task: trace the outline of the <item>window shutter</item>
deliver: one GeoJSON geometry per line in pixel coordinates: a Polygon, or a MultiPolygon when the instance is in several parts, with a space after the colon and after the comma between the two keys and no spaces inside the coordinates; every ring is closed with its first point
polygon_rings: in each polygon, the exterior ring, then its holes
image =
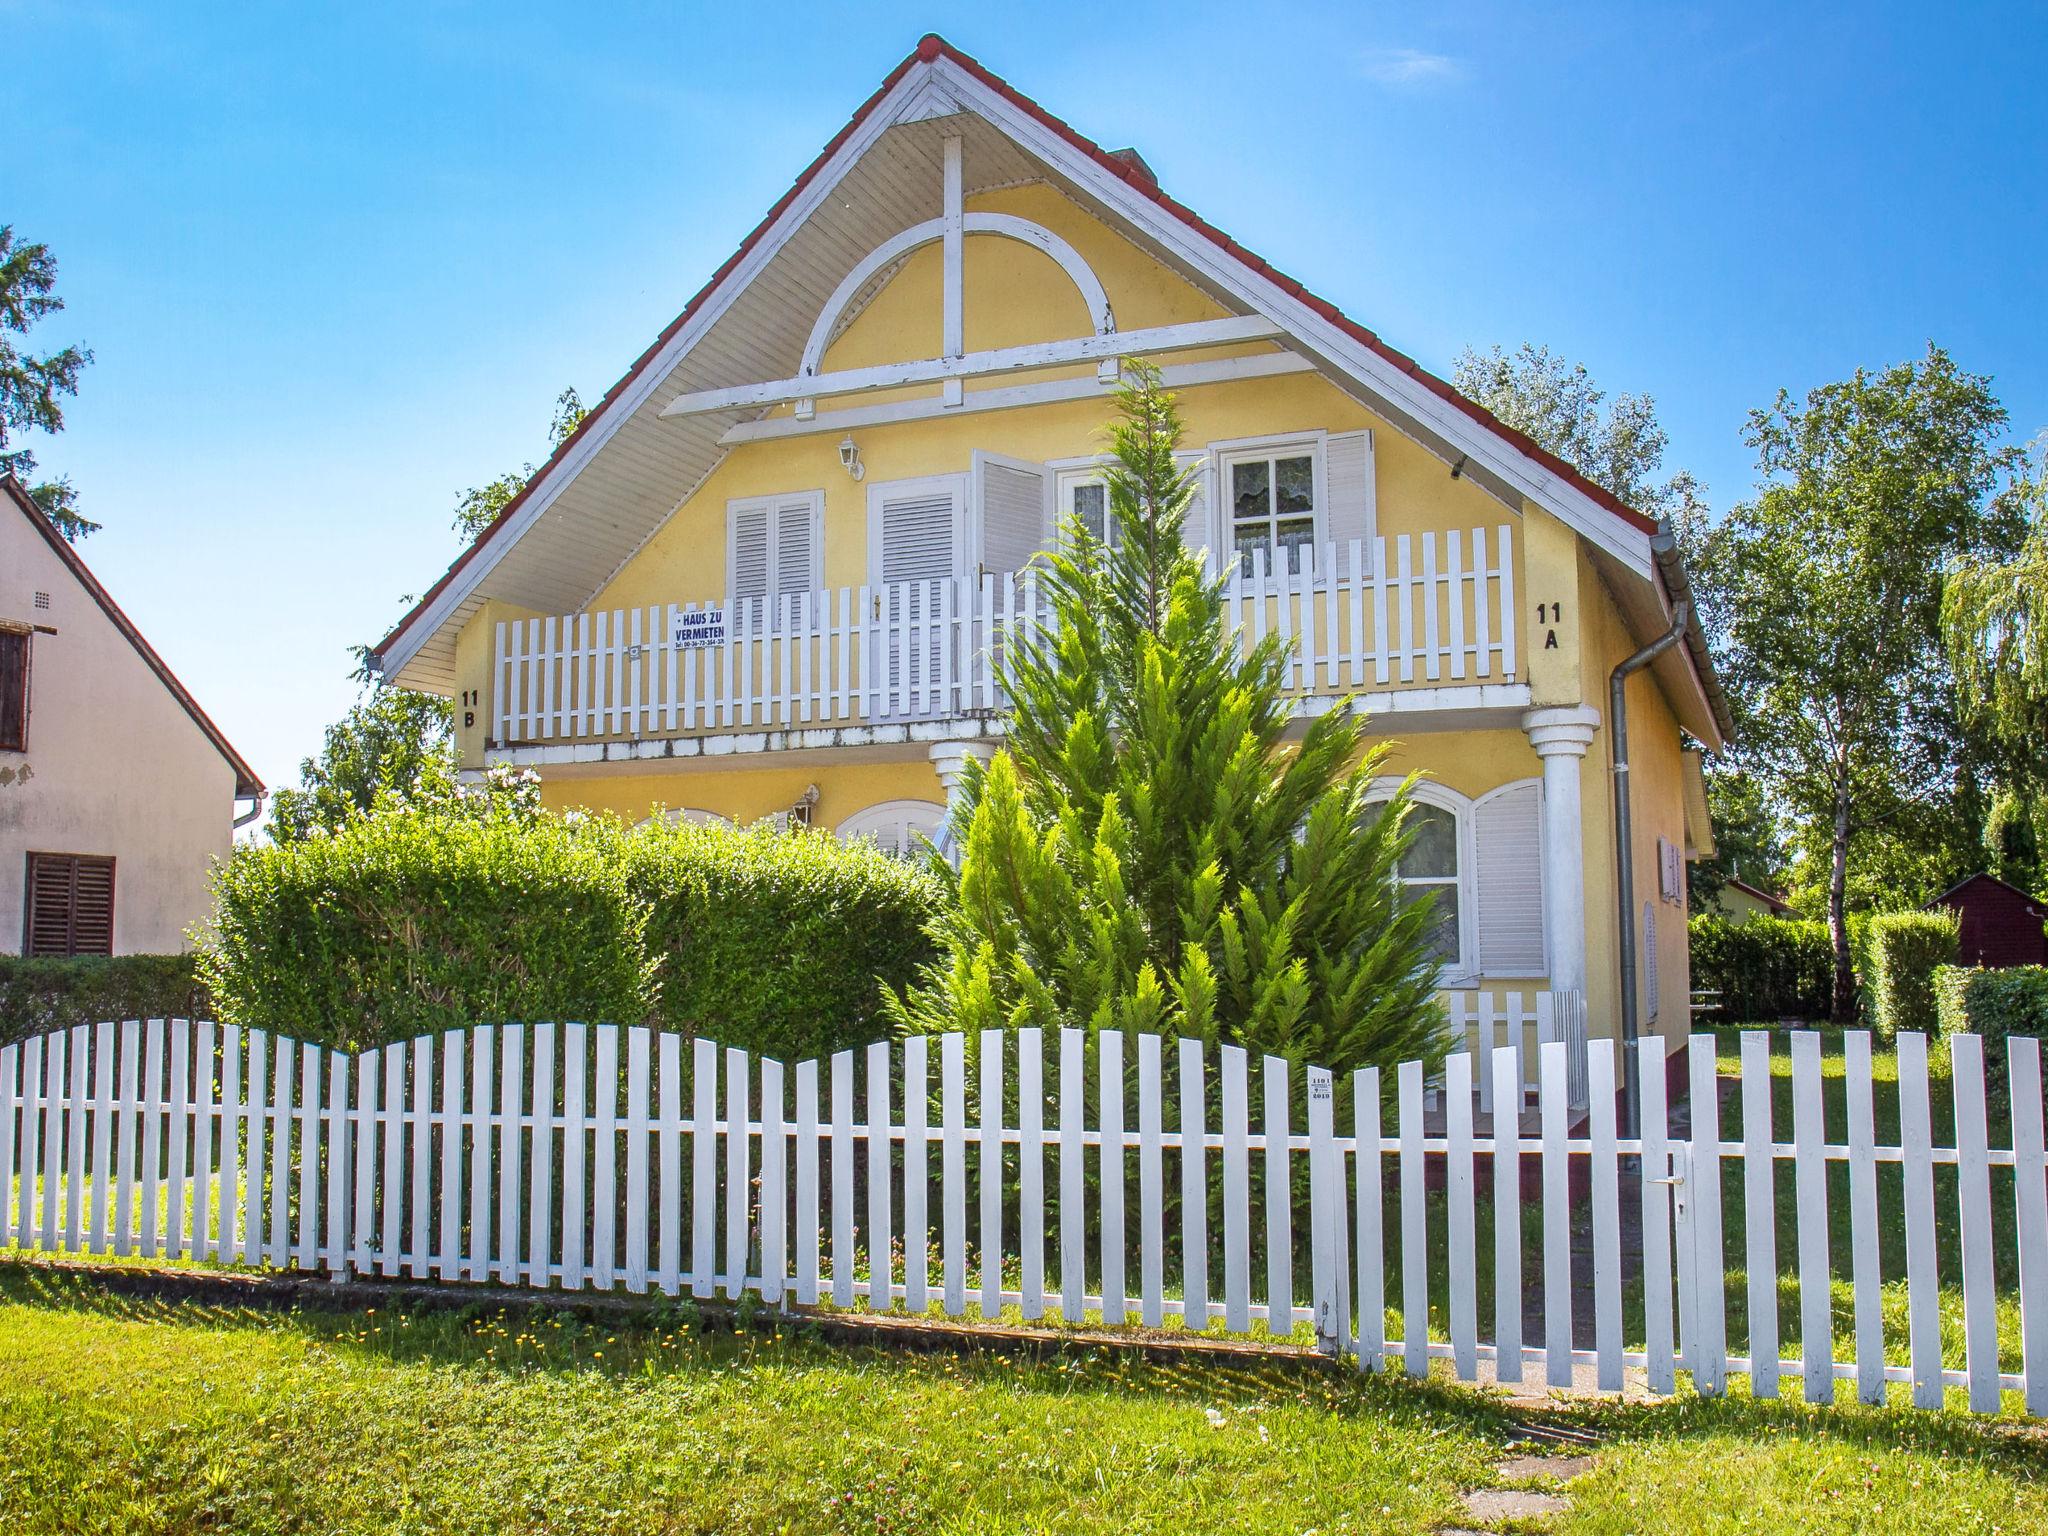
{"type": "Polygon", "coordinates": [[[1006,573],[1021,570],[1046,543],[1050,475],[1041,465],[979,451],[974,454],[975,496],[981,523],[982,568],[987,572],[1006,573]]]}
{"type": "Polygon", "coordinates": [[[111,955],[115,860],[104,857],[32,853],[28,857],[28,902],[24,951],[31,956],[111,955]]]}
{"type": "Polygon", "coordinates": [[[1211,488],[1213,476],[1212,462],[1208,454],[1180,456],[1181,468],[1193,470],[1195,481],[1194,494],[1186,510],[1182,531],[1183,544],[1191,551],[1204,559],[1205,570],[1213,572],[1216,567],[1211,554],[1218,546],[1212,527],[1210,511],[1212,502],[1211,488]]]}
{"type": "Polygon", "coordinates": [[[27,750],[27,738],[30,634],[18,631],[0,631],[0,749],[23,751],[27,750]]]}
{"type": "Polygon", "coordinates": [[[735,601],[764,597],[770,590],[771,573],[770,552],[771,533],[769,511],[763,507],[734,508],[730,517],[731,570],[729,597],[735,601]]]}
{"type": "Polygon", "coordinates": [[[1478,803],[1474,813],[1478,958],[1480,974],[1495,977],[1537,977],[1546,973],[1541,859],[1540,786],[1530,782],[1501,791],[1478,803]]]}
{"type": "Polygon", "coordinates": [[[1325,536],[1337,546],[1340,568],[1348,571],[1349,545],[1354,539],[1361,542],[1361,565],[1369,569],[1376,530],[1376,505],[1372,435],[1368,430],[1330,435],[1326,441],[1325,470],[1328,505],[1325,521],[1325,536]]]}
{"type": "Polygon", "coordinates": [[[955,498],[951,493],[926,491],[883,498],[880,505],[880,557],[874,578],[885,584],[948,578],[955,574],[955,498]]]}
{"type": "Polygon", "coordinates": [[[810,498],[784,503],[776,511],[775,522],[773,590],[780,594],[808,592],[819,584],[817,508],[810,498]]]}

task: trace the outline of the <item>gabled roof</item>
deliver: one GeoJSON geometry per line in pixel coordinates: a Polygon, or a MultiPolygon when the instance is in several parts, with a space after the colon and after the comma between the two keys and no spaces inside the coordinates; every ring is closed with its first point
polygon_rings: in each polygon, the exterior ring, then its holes
{"type": "Polygon", "coordinates": [[[2016,896],[2037,911],[2048,912],[2048,898],[2037,896],[1986,871],[1980,871],[1957,882],[1939,895],[1924,904],[1922,910],[1930,911],[1948,903],[1966,888],[1982,883],[1998,887],[2016,896]]]}
{"type": "MultiPolygon", "coordinates": [[[[968,123],[970,161],[983,166],[966,189],[1037,177],[1115,218],[1123,232],[1234,313],[1267,314],[1287,328],[1287,342],[1338,383],[1512,505],[1525,495],[1573,527],[1617,573],[1636,576],[1652,601],[1635,606],[1637,624],[1658,627],[1675,605],[1655,547],[1658,525],[1169,196],[1135,154],[1107,151],[936,35],[927,35],[884,81],[654,343],[373,652],[386,677],[419,687],[452,687],[454,630],[488,597],[512,594],[486,589],[501,562],[520,564],[518,603],[560,611],[578,609],[717,464],[717,438],[739,415],[660,421],[661,406],[690,390],[791,373],[805,332],[839,278],[883,239],[935,213],[936,172],[919,188],[862,162],[886,132],[898,134],[906,159],[931,157],[917,130],[937,117],[968,123]],[[529,561],[512,551],[558,502],[574,513],[578,526],[541,537],[529,561]],[[577,477],[612,443],[618,471],[603,496],[577,494],[577,477]],[[766,273],[773,302],[743,305],[746,290],[766,273]]],[[[1669,662],[1685,675],[1698,707],[1679,711],[1686,727],[1713,745],[1727,732],[1726,711],[1708,680],[1704,643],[1694,634],[1669,662]]]]}
{"type": "Polygon", "coordinates": [[[231,767],[236,775],[235,797],[247,798],[266,794],[265,786],[89,569],[70,542],[62,536],[12,473],[0,475],[0,490],[32,525],[59,559],[231,767]]]}

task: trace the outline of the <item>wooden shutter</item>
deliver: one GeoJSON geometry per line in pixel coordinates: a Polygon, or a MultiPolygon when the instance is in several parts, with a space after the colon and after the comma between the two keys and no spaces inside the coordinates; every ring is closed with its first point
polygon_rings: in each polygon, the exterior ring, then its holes
{"type": "Polygon", "coordinates": [[[1051,477],[1042,465],[977,450],[972,458],[981,536],[981,568],[987,572],[1006,573],[1021,570],[1046,543],[1051,477]]]}
{"type": "Polygon", "coordinates": [[[28,854],[28,888],[24,953],[33,956],[111,955],[112,951],[115,860],[110,857],[40,853],[28,854]]]}
{"type": "Polygon", "coordinates": [[[22,751],[27,750],[27,735],[31,636],[24,631],[0,631],[0,749],[22,751]]]}
{"type": "Polygon", "coordinates": [[[937,488],[927,483],[892,493],[885,491],[879,498],[878,560],[872,577],[883,584],[950,578],[957,570],[958,496],[954,490],[937,488]]]}
{"type": "Polygon", "coordinates": [[[819,585],[820,577],[818,562],[819,528],[818,506],[810,497],[786,501],[777,507],[774,518],[773,585],[776,593],[798,593],[810,591],[819,585]]]}
{"type": "Polygon", "coordinates": [[[730,513],[731,564],[729,598],[735,602],[767,596],[770,590],[771,574],[770,552],[771,530],[769,510],[764,505],[735,506],[730,513]]]}
{"type": "Polygon", "coordinates": [[[1216,568],[1213,552],[1218,548],[1211,521],[1213,466],[1209,454],[1181,455],[1178,460],[1180,467],[1194,471],[1195,489],[1185,514],[1182,529],[1182,543],[1204,561],[1204,569],[1213,573],[1216,568]]]}
{"type": "Polygon", "coordinates": [[[1648,1021],[1656,1021],[1659,1015],[1661,991],[1659,972],[1656,914],[1655,905],[1646,901],[1643,906],[1641,942],[1643,947],[1642,977],[1646,992],[1644,1012],[1648,1021]]]}
{"type": "Polygon", "coordinates": [[[1502,790],[1477,803],[1474,814],[1475,874],[1479,973],[1495,977],[1535,977],[1545,974],[1544,922],[1541,861],[1540,786],[1532,782],[1502,790]]]}
{"type": "Polygon", "coordinates": [[[1369,570],[1375,532],[1376,512],[1372,434],[1367,430],[1328,436],[1326,443],[1325,478],[1329,505],[1326,510],[1324,537],[1336,545],[1341,569],[1348,571],[1349,545],[1353,540],[1361,541],[1361,564],[1369,570]]]}

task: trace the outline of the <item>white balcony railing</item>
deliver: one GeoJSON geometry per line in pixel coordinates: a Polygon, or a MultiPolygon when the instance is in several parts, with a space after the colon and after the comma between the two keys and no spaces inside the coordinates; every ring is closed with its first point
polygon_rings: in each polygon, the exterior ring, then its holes
{"type": "MultiPolygon", "coordinates": [[[[792,593],[724,605],[666,604],[503,622],[496,628],[491,709],[493,745],[896,723],[989,715],[1007,708],[1003,638],[1041,620],[1044,607],[1033,572],[792,593]]],[[[1503,527],[1375,539],[1369,566],[1361,542],[1319,548],[1313,570],[1233,576],[1228,593],[1233,617],[1251,642],[1276,633],[1289,644],[1288,686],[1303,695],[1381,691],[1451,682],[1514,681],[1517,669],[1510,529],[1503,527]]]]}

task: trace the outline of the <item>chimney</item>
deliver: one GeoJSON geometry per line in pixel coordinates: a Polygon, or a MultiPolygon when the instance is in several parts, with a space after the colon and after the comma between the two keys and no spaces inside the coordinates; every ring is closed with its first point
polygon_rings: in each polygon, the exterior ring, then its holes
{"type": "Polygon", "coordinates": [[[1130,167],[1148,185],[1156,189],[1159,184],[1157,175],[1136,149],[1131,146],[1110,151],[1110,157],[1130,167]]]}

